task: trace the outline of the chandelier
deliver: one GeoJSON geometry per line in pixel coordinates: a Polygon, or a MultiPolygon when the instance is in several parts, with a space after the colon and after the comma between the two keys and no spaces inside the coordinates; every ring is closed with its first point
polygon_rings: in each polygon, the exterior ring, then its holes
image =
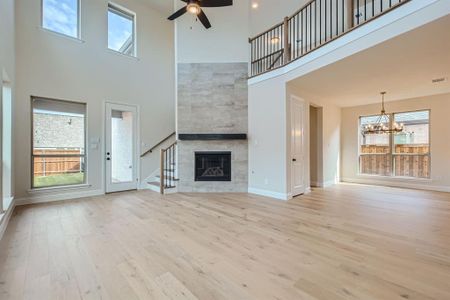
{"type": "Polygon", "coordinates": [[[374,124],[369,124],[365,125],[362,133],[363,135],[378,134],[396,134],[404,132],[404,124],[399,124],[394,121],[391,122],[388,114],[386,114],[385,107],[385,98],[386,92],[381,92],[382,102],[382,107],[380,115],[374,124]]]}

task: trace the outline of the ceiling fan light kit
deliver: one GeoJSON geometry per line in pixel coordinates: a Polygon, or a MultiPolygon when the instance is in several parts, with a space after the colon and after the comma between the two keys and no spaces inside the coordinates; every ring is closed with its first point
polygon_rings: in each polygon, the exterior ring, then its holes
{"type": "Polygon", "coordinates": [[[206,29],[211,28],[211,24],[209,20],[204,12],[202,8],[205,7],[212,7],[210,8],[218,7],[233,6],[233,0],[180,0],[186,3],[186,6],[185,6],[167,18],[172,21],[183,15],[188,12],[197,16],[197,17],[206,29]]]}
{"type": "Polygon", "coordinates": [[[192,14],[197,15],[199,14],[201,10],[200,6],[196,3],[189,3],[187,6],[187,11],[192,14]]]}

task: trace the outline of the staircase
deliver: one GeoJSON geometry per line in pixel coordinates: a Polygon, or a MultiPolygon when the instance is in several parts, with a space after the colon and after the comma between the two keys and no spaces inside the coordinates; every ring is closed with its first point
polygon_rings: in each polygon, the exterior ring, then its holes
{"type": "Polygon", "coordinates": [[[147,184],[148,188],[154,191],[158,192],[162,194],[167,194],[176,192],[177,182],[179,181],[178,177],[177,160],[177,142],[175,142],[168,147],[160,150],[160,168],[148,179],[147,184]]]}
{"type": "MultiPolygon", "coordinates": [[[[160,150],[160,168],[143,181],[144,183],[141,188],[148,189],[164,194],[172,193],[176,192],[177,182],[179,181],[178,177],[177,158],[177,143],[176,141],[169,146],[160,150]]],[[[173,132],[150,149],[141,155],[141,159],[142,158],[151,153],[170,139],[177,134],[173,132]]]]}
{"type": "Polygon", "coordinates": [[[146,182],[151,190],[159,192],[162,194],[167,194],[171,193],[176,192],[177,182],[179,181],[178,177],[177,158],[177,141],[165,149],[161,149],[160,157],[161,161],[160,167],[157,172],[150,181],[146,182]]]}

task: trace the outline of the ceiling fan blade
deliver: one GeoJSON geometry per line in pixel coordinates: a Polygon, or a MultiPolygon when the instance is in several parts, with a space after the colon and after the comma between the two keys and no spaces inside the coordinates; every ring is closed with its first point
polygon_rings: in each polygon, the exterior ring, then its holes
{"type": "Polygon", "coordinates": [[[187,12],[187,8],[186,6],[182,8],[170,16],[169,15],[168,20],[174,20],[179,17],[186,13],[187,12]]]}
{"type": "Polygon", "coordinates": [[[198,18],[204,26],[207,29],[211,28],[211,24],[206,15],[203,11],[202,9],[201,11],[198,15],[197,18],[198,16],[198,18]]]}
{"type": "Polygon", "coordinates": [[[233,5],[233,0],[200,0],[199,3],[201,7],[218,7],[229,6],[233,5]]]}

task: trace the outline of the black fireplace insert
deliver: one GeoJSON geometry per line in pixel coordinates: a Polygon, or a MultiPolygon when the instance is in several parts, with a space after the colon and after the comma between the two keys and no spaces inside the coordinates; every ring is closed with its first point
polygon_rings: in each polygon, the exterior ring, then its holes
{"type": "Polygon", "coordinates": [[[195,152],[195,181],[231,181],[231,152],[195,152]]]}

